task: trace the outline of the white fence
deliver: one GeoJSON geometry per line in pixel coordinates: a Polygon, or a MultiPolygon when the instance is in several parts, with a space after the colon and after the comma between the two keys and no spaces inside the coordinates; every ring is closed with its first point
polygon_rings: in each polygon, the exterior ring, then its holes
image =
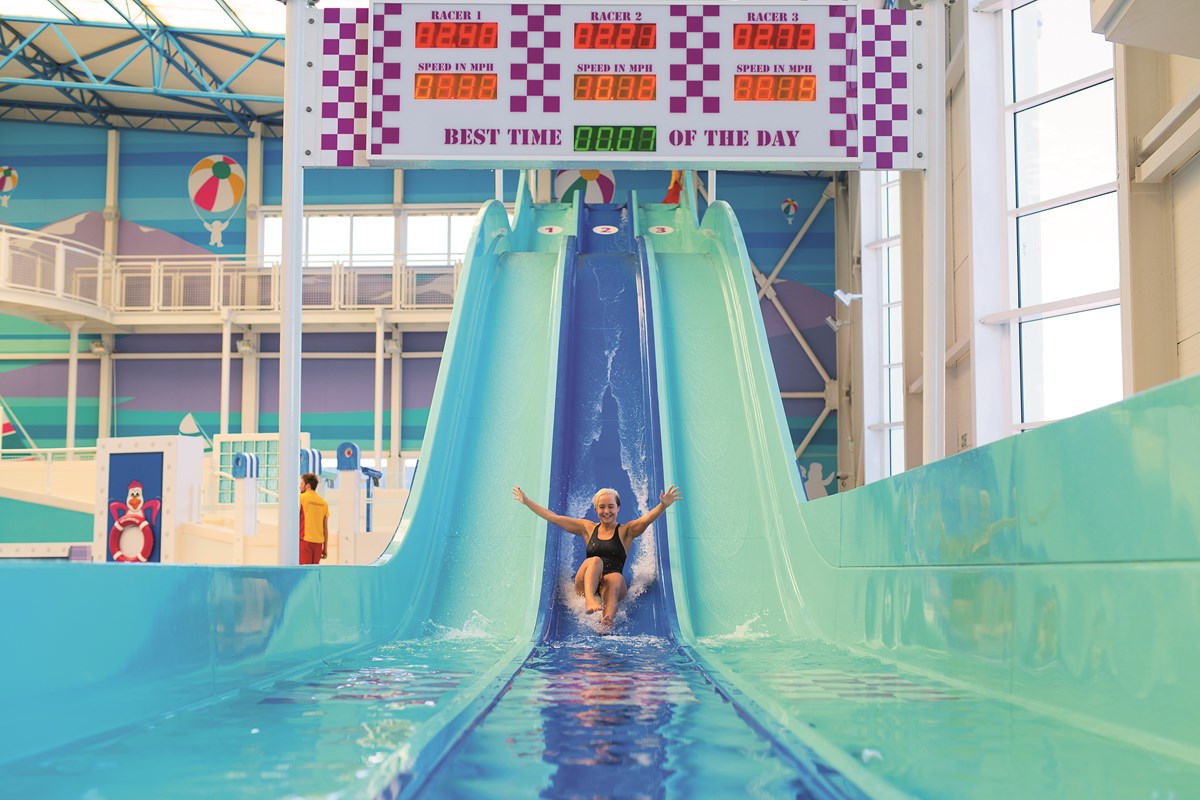
{"type": "MultiPolygon", "coordinates": [[[[64,238],[0,225],[0,284],[2,288],[73,300],[119,312],[158,312],[280,309],[280,263],[253,256],[119,256],[107,263],[103,251],[64,238]]],[[[302,301],[305,309],[321,310],[404,309],[445,309],[453,306],[462,261],[410,253],[404,259],[390,255],[347,258],[308,257],[302,265],[302,301]]]]}

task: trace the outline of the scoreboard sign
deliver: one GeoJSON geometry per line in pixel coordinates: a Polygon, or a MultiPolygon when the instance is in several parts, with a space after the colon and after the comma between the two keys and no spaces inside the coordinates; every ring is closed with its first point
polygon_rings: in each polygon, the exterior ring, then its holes
{"type": "Polygon", "coordinates": [[[563,167],[581,164],[616,163],[628,168],[912,169],[922,167],[918,69],[923,57],[918,13],[861,8],[854,3],[562,4],[432,4],[375,1],[366,9],[312,9],[320,35],[305,43],[310,69],[305,104],[315,123],[306,127],[306,166],[411,166],[563,167]]]}

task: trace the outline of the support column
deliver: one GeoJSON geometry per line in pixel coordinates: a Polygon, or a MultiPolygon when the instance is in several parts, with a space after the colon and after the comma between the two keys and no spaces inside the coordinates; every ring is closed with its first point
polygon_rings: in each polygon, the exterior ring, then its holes
{"type": "Polygon", "coordinates": [[[392,269],[392,308],[400,308],[405,298],[405,272],[407,260],[407,237],[404,225],[404,169],[394,169],[393,176],[392,209],[394,224],[394,255],[392,269]]]}
{"type": "MultiPolygon", "coordinates": [[[[67,395],[65,447],[69,450],[75,447],[75,436],[77,409],[78,357],[79,332],[83,324],[83,320],[73,320],[68,322],[69,336],[68,376],[67,395]]],[[[69,458],[73,460],[75,455],[69,454],[69,458]]]]}
{"type": "Polygon", "coordinates": [[[115,344],[115,337],[111,334],[102,334],[101,339],[103,350],[100,356],[98,394],[98,419],[97,440],[111,437],[112,423],[113,391],[113,362],[112,355],[115,344]]]}
{"type": "Polygon", "coordinates": [[[298,565],[299,547],[295,524],[299,500],[299,461],[301,372],[302,278],[304,205],[302,157],[302,130],[311,120],[311,112],[305,112],[302,99],[305,74],[304,43],[310,19],[315,22],[317,12],[309,9],[304,0],[286,0],[286,40],[289,44],[285,52],[284,119],[282,198],[282,260],[280,276],[281,315],[279,361],[279,461],[278,558],[281,565],[298,565]]]}
{"type": "Polygon", "coordinates": [[[252,135],[247,139],[246,198],[246,235],[245,254],[248,261],[255,263],[262,250],[261,235],[261,226],[263,143],[261,122],[253,122],[251,126],[252,135]]]}
{"type": "MultiPolygon", "coordinates": [[[[852,323],[837,333],[836,380],[827,383],[826,407],[836,409],[838,491],[845,491],[862,485],[864,413],[862,400],[863,390],[863,303],[852,304],[844,311],[852,323]]],[[[850,210],[860,208],[859,173],[849,174],[845,182],[835,179],[826,190],[834,200],[835,228],[835,284],[857,294],[862,294],[861,259],[856,257],[861,253],[859,226],[850,224],[857,215],[850,210]]]]}
{"type": "Polygon", "coordinates": [[[97,291],[100,302],[110,308],[113,304],[115,287],[115,258],[119,250],[119,223],[118,184],[120,141],[120,134],[117,129],[107,131],[106,188],[105,205],[102,214],[104,222],[104,238],[103,247],[104,269],[97,291]]]}
{"type": "Polygon", "coordinates": [[[374,468],[378,470],[382,469],[383,407],[384,375],[384,337],[385,329],[382,317],[382,309],[376,309],[375,336],[374,371],[374,413],[373,417],[374,427],[373,450],[374,468]]]}
{"type": "Polygon", "coordinates": [[[946,19],[947,9],[942,0],[935,0],[924,15],[929,25],[929,50],[924,69],[928,82],[929,136],[924,189],[924,233],[925,255],[923,275],[924,322],[923,331],[923,399],[922,408],[923,462],[929,464],[945,456],[945,407],[946,298],[947,170],[946,123],[946,19]]]}
{"type": "Polygon", "coordinates": [[[225,435],[229,433],[231,361],[231,321],[228,315],[228,310],[223,311],[221,343],[219,434],[225,435]]]}
{"type": "Polygon", "coordinates": [[[1006,185],[1006,161],[995,156],[1005,150],[1003,82],[996,79],[1005,67],[1000,41],[1001,13],[966,13],[964,51],[969,53],[961,88],[953,87],[952,104],[966,103],[966,113],[956,113],[954,118],[966,120],[966,132],[965,177],[957,177],[957,183],[966,183],[969,203],[956,202],[954,213],[970,217],[959,229],[969,230],[965,261],[954,265],[959,275],[969,276],[969,306],[958,313],[968,314],[972,333],[970,343],[972,430],[959,432],[968,436],[965,444],[960,437],[959,446],[981,446],[1012,435],[1014,418],[1009,375],[1011,334],[1009,325],[988,325],[979,321],[988,315],[1016,307],[1015,298],[1010,296],[1009,279],[1010,271],[1005,261],[1007,229],[997,222],[1005,220],[1008,208],[1004,192],[995,189],[1006,185]]]}
{"type": "Polygon", "coordinates": [[[241,431],[244,435],[258,433],[259,387],[258,336],[246,331],[237,347],[242,359],[241,431]]]}
{"type": "Polygon", "coordinates": [[[404,468],[401,456],[403,403],[402,398],[403,341],[402,334],[397,330],[393,330],[392,339],[397,345],[391,354],[391,419],[387,487],[394,489],[403,488],[404,468]]]}
{"type": "Polygon", "coordinates": [[[1178,332],[1174,254],[1174,227],[1171,182],[1136,183],[1140,144],[1171,108],[1169,61],[1165,54],[1117,44],[1114,62],[1118,141],[1118,201],[1123,381],[1125,396],[1157,386],[1179,377],[1178,332]]]}

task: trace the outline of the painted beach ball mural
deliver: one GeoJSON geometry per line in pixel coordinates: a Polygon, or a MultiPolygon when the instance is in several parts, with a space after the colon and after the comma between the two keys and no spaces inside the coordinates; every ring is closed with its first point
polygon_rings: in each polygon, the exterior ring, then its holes
{"type": "Polygon", "coordinates": [[[615,180],[612,172],[607,170],[584,169],[582,170],[562,170],[557,172],[554,179],[554,192],[560,202],[569,203],[576,192],[583,192],[583,203],[612,203],[615,191],[615,180]]]}
{"type": "Polygon", "coordinates": [[[788,198],[783,200],[780,206],[781,211],[788,223],[790,225],[798,209],[798,204],[794,199],[788,198]]]}
{"type": "Polygon", "coordinates": [[[7,206],[9,201],[9,197],[18,184],[18,173],[16,169],[10,166],[4,165],[0,167],[0,206],[7,206]]]}
{"type": "Polygon", "coordinates": [[[192,169],[189,175],[188,186],[189,195],[193,204],[199,211],[220,214],[236,208],[243,198],[246,186],[246,181],[243,169],[234,158],[222,155],[213,155],[201,159],[192,169]]]}

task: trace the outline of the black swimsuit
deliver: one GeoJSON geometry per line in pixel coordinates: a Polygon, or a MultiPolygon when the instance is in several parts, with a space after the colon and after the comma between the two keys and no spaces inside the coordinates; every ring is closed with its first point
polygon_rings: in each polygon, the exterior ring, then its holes
{"type": "Polygon", "coordinates": [[[586,546],[586,554],[588,558],[597,556],[601,558],[603,565],[602,576],[611,573],[622,573],[627,554],[619,535],[619,524],[615,529],[611,539],[600,539],[597,534],[601,525],[597,524],[593,530],[586,546]]]}

